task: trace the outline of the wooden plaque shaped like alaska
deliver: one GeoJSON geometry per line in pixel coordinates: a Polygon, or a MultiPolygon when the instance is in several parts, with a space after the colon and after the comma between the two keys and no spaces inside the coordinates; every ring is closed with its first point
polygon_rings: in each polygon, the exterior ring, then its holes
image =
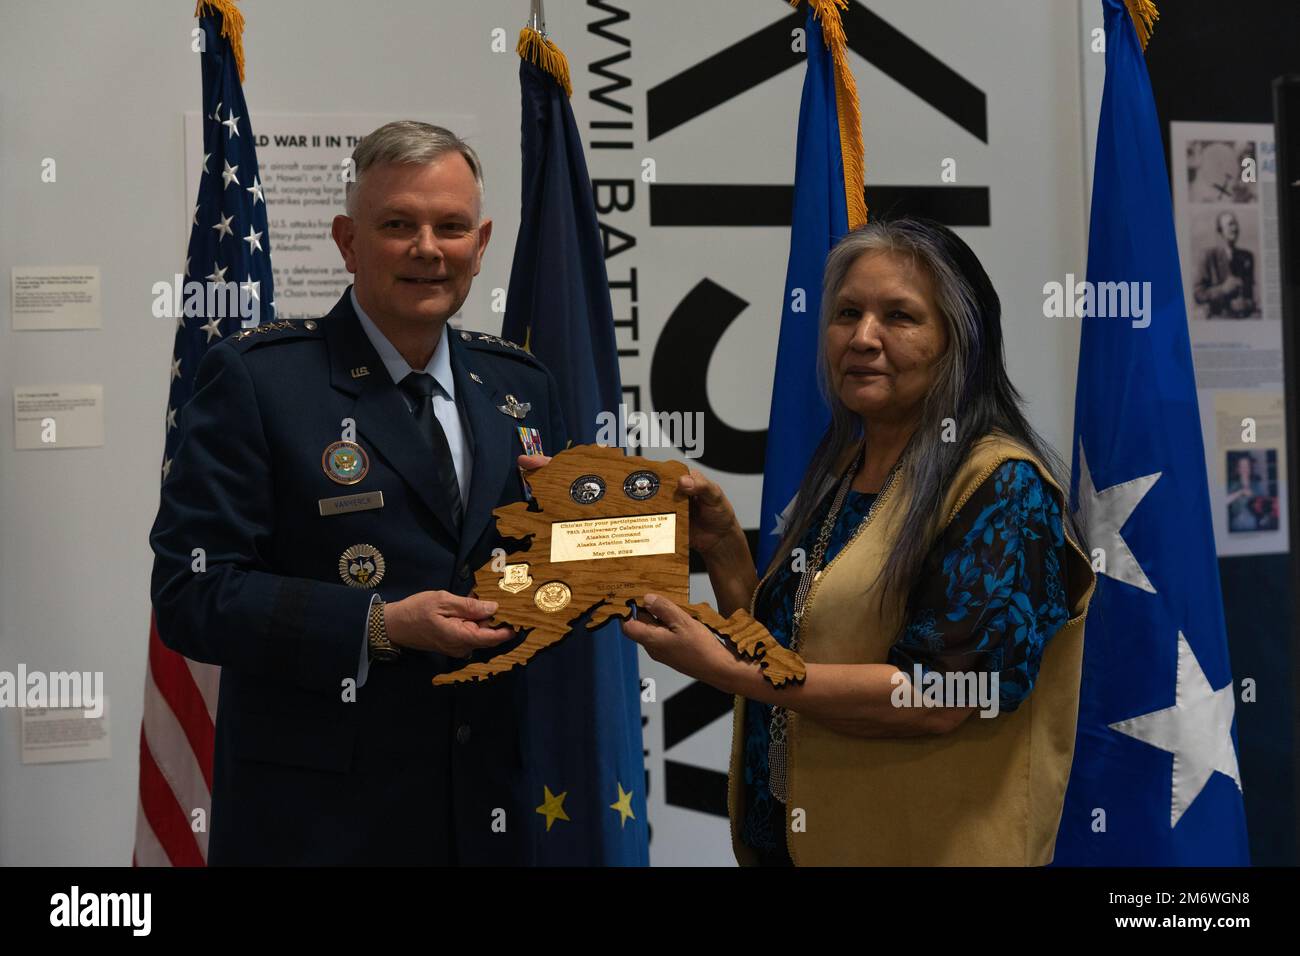
{"type": "Polygon", "coordinates": [[[758,662],[767,680],[777,687],[805,679],[804,661],[779,643],[743,609],[725,619],[707,603],[689,605],[689,498],[677,488],[687,470],[684,464],[624,455],[620,449],[587,444],[560,452],[545,466],[527,475],[535,502],[511,504],[494,510],[499,532],[515,550],[476,571],[476,593],[481,599],[497,601],[497,613],[484,625],[511,627],[525,635],[521,644],[486,661],[475,662],[432,679],[435,685],[483,680],[524,665],[541,650],[564,639],[583,640],[611,618],[628,619],[637,603],[648,591],[667,597],[710,628],[738,655],[758,662]]]}

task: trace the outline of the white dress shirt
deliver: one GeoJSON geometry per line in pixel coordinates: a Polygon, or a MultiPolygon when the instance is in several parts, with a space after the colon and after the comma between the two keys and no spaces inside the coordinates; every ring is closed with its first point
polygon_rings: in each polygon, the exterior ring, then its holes
{"type": "MultiPolygon", "coordinates": [[[[422,371],[431,375],[437,384],[432,396],[433,410],[446,436],[451,452],[459,486],[462,508],[466,508],[472,472],[472,456],[468,440],[469,435],[455,402],[455,383],[451,368],[448,330],[445,323],[433,355],[423,370],[413,369],[406,360],[361,307],[353,288],[350,292],[351,302],[365,334],[375,349],[394,383],[398,385],[413,371],[422,371]]],[[[363,638],[357,682],[358,687],[363,686],[368,676],[369,666],[368,614],[363,624],[363,638]]],[[[401,393],[410,411],[414,411],[406,395],[401,393]]],[[[377,593],[372,599],[371,607],[377,597],[377,593]]]]}
{"type": "Polygon", "coordinates": [[[438,385],[432,396],[433,411],[445,433],[451,451],[461,497],[462,508],[466,507],[472,472],[472,457],[469,446],[468,433],[455,402],[455,384],[450,362],[448,329],[445,323],[438,344],[431,359],[423,369],[413,369],[409,364],[360,306],[354,288],[350,293],[353,306],[363,330],[378,354],[394,383],[398,385],[412,372],[421,371],[430,374],[438,385]]]}

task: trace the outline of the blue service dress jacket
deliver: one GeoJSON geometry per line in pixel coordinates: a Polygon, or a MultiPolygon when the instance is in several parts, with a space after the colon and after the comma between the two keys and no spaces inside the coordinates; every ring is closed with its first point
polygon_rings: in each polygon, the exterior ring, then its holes
{"type": "MultiPolygon", "coordinates": [[[[432,687],[431,678],[467,662],[405,649],[397,662],[372,661],[354,700],[347,692],[358,676],[368,611],[374,592],[388,603],[425,589],[470,594],[474,572],[499,544],[491,511],[525,497],[515,458],[524,451],[518,427],[536,428],[547,455],[563,450],[568,440],[553,377],[530,353],[490,335],[451,329],[448,338],[457,405],[472,445],[473,477],[458,534],[425,437],[364,332],[346,292],[328,316],[319,320],[279,322],[232,336],[209,350],[197,373],[196,392],[182,414],[183,437],[164,483],[151,541],[155,556],[151,590],[159,636],[167,646],[193,659],[222,666],[209,840],[209,863],[526,864],[532,862],[522,822],[533,809],[522,790],[525,675],[520,669],[482,683],[432,687]],[[368,588],[347,583],[339,559],[356,545],[369,545],[383,557],[383,575],[368,588]],[[330,475],[324,451],[340,439],[349,418],[364,458],[334,472],[362,480],[345,486],[330,475]],[[321,513],[329,499],[382,493],[382,507],[321,513]]],[[[490,657],[514,645],[509,642],[481,655],[490,657]]]]}

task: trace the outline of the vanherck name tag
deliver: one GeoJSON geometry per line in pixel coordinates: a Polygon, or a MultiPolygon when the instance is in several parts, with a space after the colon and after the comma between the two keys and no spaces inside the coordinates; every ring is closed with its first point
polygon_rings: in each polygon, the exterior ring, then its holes
{"type": "Polygon", "coordinates": [[[384,504],[382,492],[358,494],[317,500],[321,517],[382,508],[384,504]]]}

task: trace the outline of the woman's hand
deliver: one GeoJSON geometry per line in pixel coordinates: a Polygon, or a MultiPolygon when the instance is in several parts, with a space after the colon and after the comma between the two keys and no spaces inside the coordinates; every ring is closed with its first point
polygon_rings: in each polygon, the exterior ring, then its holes
{"type": "MultiPolygon", "coordinates": [[[[710,480],[697,470],[691,469],[679,480],[678,487],[690,500],[690,547],[706,558],[720,544],[734,542],[739,526],[733,507],[718,484],[710,480]]],[[[743,530],[739,536],[743,541],[743,530]]]]}
{"type": "Polygon", "coordinates": [[[645,648],[651,658],[684,674],[729,692],[739,671],[746,667],[717,637],[712,631],[667,598],[648,593],[640,604],[650,614],[625,621],[622,626],[625,634],[645,648]]]}
{"type": "Polygon", "coordinates": [[[542,467],[551,461],[551,456],[543,455],[538,455],[520,454],[517,459],[517,465],[526,471],[532,471],[542,467]]]}

